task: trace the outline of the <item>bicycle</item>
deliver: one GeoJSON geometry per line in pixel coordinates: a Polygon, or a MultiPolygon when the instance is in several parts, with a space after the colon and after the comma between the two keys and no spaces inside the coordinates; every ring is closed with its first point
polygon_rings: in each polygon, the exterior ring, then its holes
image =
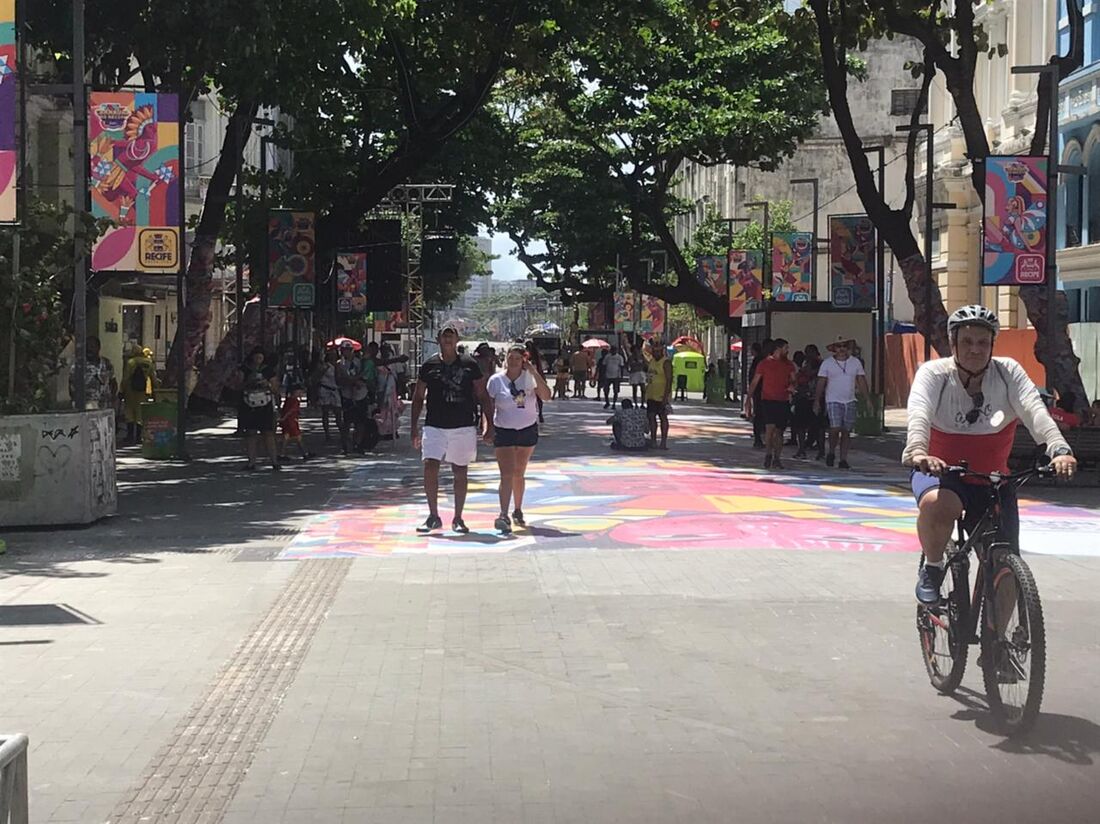
{"type": "Polygon", "coordinates": [[[924,662],[932,685],[943,694],[951,695],[961,683],[966,668],[969,645],[980,644],[984,686],[991,711],[1009,736],[1023,734],[1034,724],[1039,711],[1045,683],[1046,646],[1042,607],[1034,577],[1016,547],[1001,536],[1001,497],[1005,489],[1017,489],[1033,477],[1054,475],[1052,467],[1040,465],[1017,475],[973,473],[965,464],[948,468],[945,473],[981,479],[988,484],[990,505],[973,526],[968,526],[966,512],[957,522],[957,537],[948,543],[944,580],[939,604],[917,606],[917,625],[924,662]],[[973,550],[978,562],[977,573],[970,593],[970,554],[973,550]]]}

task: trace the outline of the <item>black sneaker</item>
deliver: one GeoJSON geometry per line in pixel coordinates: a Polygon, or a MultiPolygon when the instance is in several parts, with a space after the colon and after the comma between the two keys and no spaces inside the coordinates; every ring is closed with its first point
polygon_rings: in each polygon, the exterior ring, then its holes
{"type": "Polygon", "coordinates": [[[849,464],[846,460],[841,460],[838,465],[839,468],[843,470],[848,470],[851,468],[849,464]]]}
{"type": "Polygon", "coordinates": [[[926,564],[921,567],[915,592],[918,601],[927,605],[937,604],[940,600],[940,589],[947,569],[926,564]]]}
{"type": "Polygon", "coordinates": [[[494,528],[499,532],[503,534],[510,534],[512,530],[511,522],[506,514],[502,513],[494,520],[494,528]]]}
{"type": "Polygon", "coordinates": [[[470,530],[461,517],[455,517],[452,522],[452,531],[461,534],[468,534],[470,530]]]}
{"type": "Polygon", "coordinates": [[[524,528],[526,527],[526,522],[522,510],[517,509],[512,512],[512,520],[516,526],[524,528]]]}
{"type": "Polygon", "coordinates": [[[429,516],[424,523],[416,528],[417,533],[425,534],[442,528],[442,519],[437,515],[429,515],[429,516]]]}
{"type": "Polygon", "coordinates": [[[826,465],[829,467],[833,467],[835,463],[835,454],[831,452],[825,458],[826,465]]]}
{"type": "Polygon", "coordinates": [[[764,468],[769,470],[772,466],[772,454],[766,454],[764,461],[764,468]]]}

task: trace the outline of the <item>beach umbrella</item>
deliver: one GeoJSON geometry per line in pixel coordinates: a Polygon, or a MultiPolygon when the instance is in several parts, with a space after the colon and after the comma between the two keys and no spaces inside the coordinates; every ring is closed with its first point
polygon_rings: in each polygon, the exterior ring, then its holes
{"type": "Polygon", "coordinates": [[[357,340],[345,337],[338,337],[326,344],[327,347],[340,348],[349,345],[356,351],[360,351],[362,348],[362,344],[357,340]]]}
{"type": "Polygon", "coordinates": [[[592,348],[609,349],[610,345],[607,341],[596,338],[591,338],[580,344],[585,348],[592,348]]]}
{"type": "Polygon", "coordinates": [[[680,336],[670,344],[677,351],[682,351],[685,349],[689,349],[701,354],[705,352],[702,344],[698,339],[688,336],[680,336]]]}

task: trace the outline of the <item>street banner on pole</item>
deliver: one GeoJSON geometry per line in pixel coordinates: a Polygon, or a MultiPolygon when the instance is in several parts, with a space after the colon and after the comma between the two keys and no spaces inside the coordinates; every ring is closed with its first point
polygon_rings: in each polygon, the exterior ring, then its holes
{"type": "Polygon", "coordinates": [[[635,332],[637,317],[638,294],[631,290],[616,290],[614,294],[614,332],[635,332]]]}
{"type": "Polygon", "coordinates": [[[984,235],[982,284],[986,286],[1008,286],[1045,283],[1047,230],[1048,160],[1047,156],[991,156],[986,159],[986,194],[983,219],[984,235]]]}
{"type": "Polygon", "coordinates": [[[314,283],[315,213],[286,210],[274,210],[269,213],[268,226],[269,283],[269,307],[292,308],[295,284],[314,283]]]}
{"type": "Polygon", "coordinates": [[[119,92],[92,92],[88,98],[89,182],[92,217],[116,223],[96,243],[92,252],[91,269],[98,271],[114,271],[176,275],[180,271],[183,222],[180,191],[180,140],[178,95],[123,91],[119,92]]]}
{"type": "Polygon", "coordinates": [[[717,255],[713,256],[701,256],[696,258],[696,274],[699,283],[719,296],[724,295],[726,290],[725,284],[726,274],[726,260],[724,256],[717,255]]]}
{"type": "Polygon", "coordinates": [[[338,312],[360,314],[365,313],[367,306],[366,286],[367,282],[367,254],[361,251],[339,251],[336,256],[336,299],[338,312]]]}
{"type": "Polygon", "coordinates": [[[763,273],[764,255],[761,250],[730,250],[728,254],[729,277],[729,314],[731,318],[744,316],[746,312],[756,310],[761,306],[763,298],[763,273]]]}
{"type": "Polygon", "coordinates": [[[772,299],[776,301],[811,301],[812,278],[813,234],[808,232],[772,233],[772,299]]]}
{"type": "Polygon", "coordinates": [[[602,330],[614,325],[613,319],[609,317],[608,308],[606,302],[601,301],[588,304],[588,324],[589,328],[602,330]]]}
{"type": "Polygon", "coordinates": [[[876,233],[874,225],[865,214],[837,215],[829,217],[830,236],[829,249],[831,297],[835,307],[870,309],[876,306],[877,261],[876,250],[876,233]]]}
{"type": "Polygon", "coordinates": [[[666,314],[665,302],[649,295],[642,295],[640,302],[640,313],[636,331],[644,337],[659,337],[664,333],[666,314]]]}
{"type": "Polygon", "coordinates": [[[13,223],[18,220],[17,207],[17,169],[19,157],[17,123],[18,119],[19,89],[17,74],[17,46],[15,0],[0,0],[0,223],[13,223]]]}

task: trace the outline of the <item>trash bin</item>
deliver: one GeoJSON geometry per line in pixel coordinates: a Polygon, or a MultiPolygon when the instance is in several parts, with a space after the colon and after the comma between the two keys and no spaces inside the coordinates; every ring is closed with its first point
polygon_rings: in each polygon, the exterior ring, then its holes
{"type": "Polygon", "coordinates": [[[158,391],[154,401],[147,401],[141,405],[142,441],[142,456],[147,459],[160,460],[170,459],[176,456],[177,434],[177,404],[174,391],[170,393],[172,398],[164,397],[169,394],[158,391]]]}
{"type": "Polygon", "coordinates": [[[707,378],[706,387],[706,400],[708,404],[714,404],[719,405],[727,402],[727,378],[715,372],[707,378]]]}
{"type": "Polygon", "coordinates": [[[857,435],[867,436],[882,435],[882,411],[883,395],[873,395],[868,398],[861,396],[858,399],[857,415],[854,430],[857,435]]]}

